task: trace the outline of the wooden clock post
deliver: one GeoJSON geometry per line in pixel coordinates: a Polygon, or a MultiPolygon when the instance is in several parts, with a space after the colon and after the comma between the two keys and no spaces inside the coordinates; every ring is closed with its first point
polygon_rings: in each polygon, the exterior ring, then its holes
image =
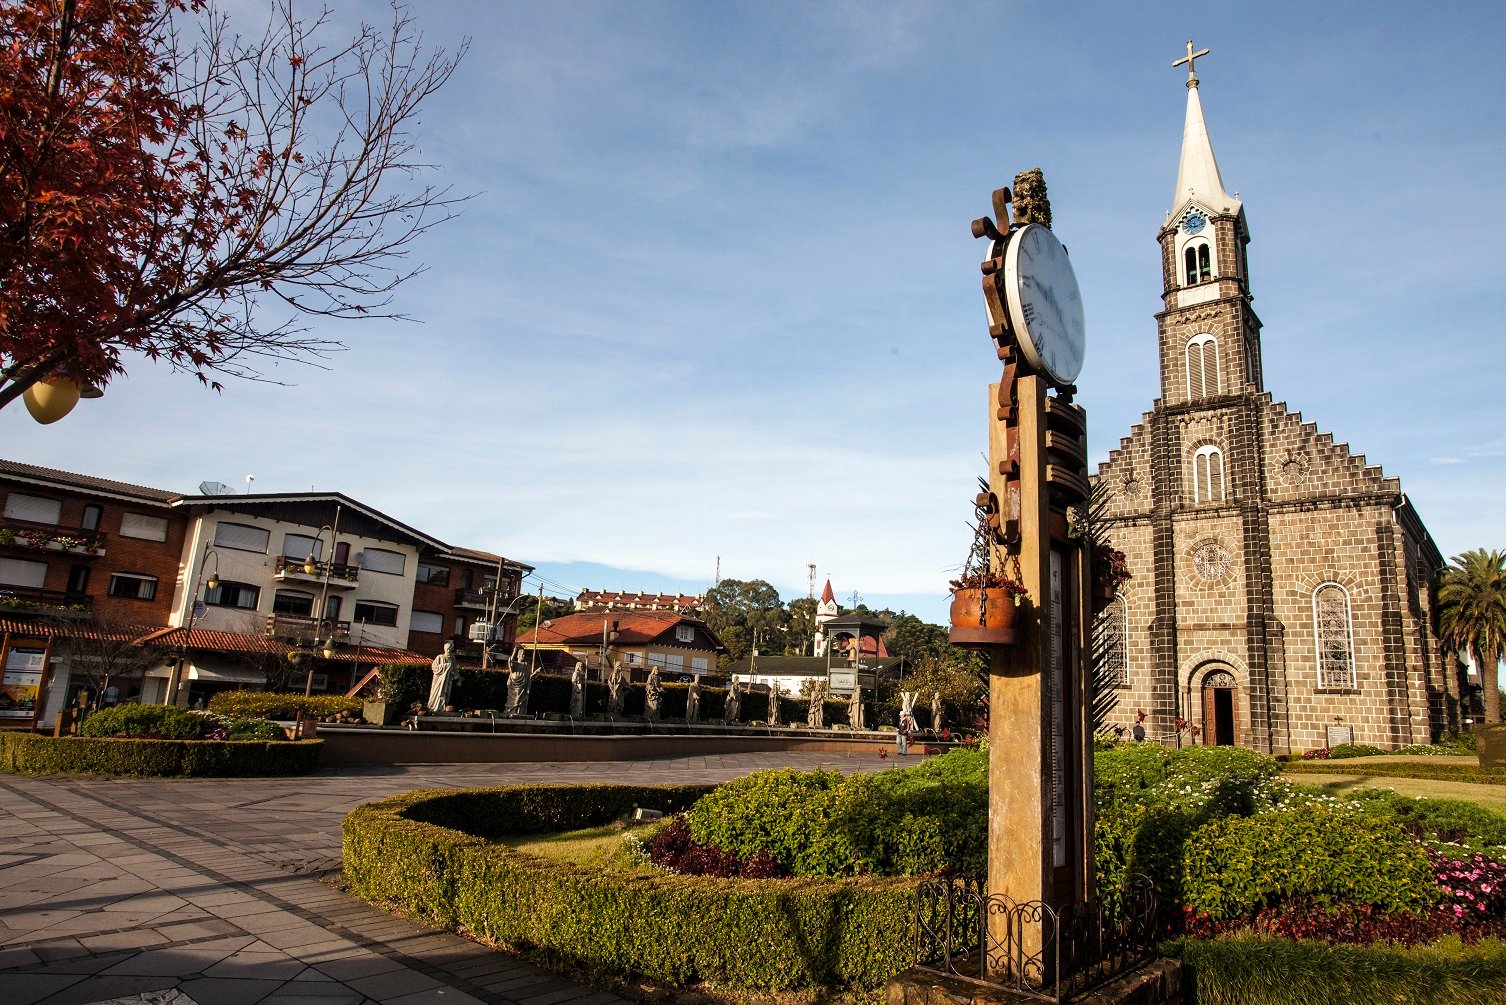
{"type": "Polygon", "coordinates": [[[1038,171],[1016,178],[1017,202],[1005,188],[993,194],[998,225],[986,217],[974,223],[974,236],[991,238],[990,257],[982,263],[984,292],[1003,376],[989,388],[989,490],[998,502],[992,566],[1020,579],[1029,593],[1019,617],[1017,643],[988,650],[990,690],[988,895],[988,972],[1002,983],[1056,981],[1062,966],[1061,919],[1084,915],[1093,899],[1092,750],[1088,687],[1090,571],[1086,541],[1069,524],[1069,511],[1087,505],[1086,412],[1072,401],[1074,386],[1055,382],[1042,366],[1032,366],[1011,317],[1005,284],[1020,278],[1007,276],[1002,251],[1027,223],[1049,225],[1050,213],[1038,171]]]}

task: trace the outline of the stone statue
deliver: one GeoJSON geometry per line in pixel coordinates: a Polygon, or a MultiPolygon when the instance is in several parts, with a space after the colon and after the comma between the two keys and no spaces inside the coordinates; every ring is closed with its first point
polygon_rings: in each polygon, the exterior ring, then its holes
{"type": "Polygon", "coordinates": [[[454,641],[446,641],[442,653],[434,658],[431,665],[432,679],[428,702],[428,710],[435,713],[442,712],[448,703],[454,679],[454,641]]]}
{"type": "Polygon", "coordinates": [[[942,697],[939,691],[935,691],[931,703],[931,729],[938,734],[942,731],[944,723],[943,712],[942,697]]]}
{"type": "Polygon", "coordinates": [[[532,671],[524,659],[522,650],[518,650],[514,655],[514,661],[508,676],[508,695],[507,706],[504,712],[505,716],[523,716],[527,714],[532,680],[532,671]]]}
{"type": "Polygon", "coordinates": [[[585,663],[577,661],[572,674],[571,683],[570,714],[573,719],[580,719],[584,717],[585,711],[587,672],[585,663]]]}
{"type": "Polygon", "coordinates": [[[664,692],[664,687],[661,681],[658,666],[652,666],[645,687],[645,709],[644,716],[647,721],[652,722],[658,721],[661,715],[664,692]]]}
{"type": "Polygon", "coordinates": [[[769,691],[767,721],[770,726],[781,726],[780,713],[780,685],[776,682],[771,682],[769,691]]]}
{"type": "Polygon", "coordinates": [[[699,678],[692,678],[687,691],[686,712],[686,723],[694,723],[700,718],[701,694],[699,678]]]}
{"type": "Polygon", "coordinates": [[[814,681],[809,692],[809,705],[807,717],[807,726],[811,728],[824,728],[824,703],[827,685],[825,681],[814,681]]]}
{"type": "Polygon", "coordinates": [[[724,712],[723,719],[728,724],[738,724],[740,717],[740,707],[741,697],[737,680],[733,678],[729,680],[724,702],[724,712]]]}
{"type": "Polygon", "coordinates": [[[851,728],[855,730],[866,730],[861,694],[861,687],[855,685],[848,704],[848,717],[851,728]]]}
{"type": "Polygon", "coordinates": [[[622,718],[626,695],[626,678],[620,662],[613,662],[608,679],[608,689],[609,693],[608,710],[609,716],[613,718],[622,718]]]}

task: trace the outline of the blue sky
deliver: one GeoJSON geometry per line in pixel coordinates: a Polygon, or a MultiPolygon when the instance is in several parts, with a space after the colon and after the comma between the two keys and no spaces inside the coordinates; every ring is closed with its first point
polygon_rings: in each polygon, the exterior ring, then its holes
{"type": "MultiPolygon", "coordinates": [[[[426,108],[419,141],[439,180],[476,197],[414,250],[429,271],[399,292],[399,307],[420,321],[321,323],[317,333],[349,345],[323,369],[284,365],[274,375],[294,386],[231,383],[220,396],[146,362],[56,426],[36,426],[19,406],[0,411],[0,456],[188,492],[206,478],[268,491],[339,490],[451,542],[534,562],[555,588],[704,589],[715,575],[769,579],[786,598],[805,594],[807,562],[841,594],[943,620],[946,580],[964,558],[973,483],[984,467],[986,384],[997,376],[968,225],[1017,171],[1040,165],[1085,298],[1090,339],[1079,399],[1089,409],[1091,454],[1100,461],[1158,395],[1154,313],[1161,305],[1156,231],[1170,209],[1186,95],[1176,60],[1189,36],[1213,53],[1198,64],[1203,104],[1226,186],[1244,200],[1253,237],[1249,255],[1269,391],[1401,480],[1444,553],[1506,545],[1498,512],[1506,487],[1506,405],[1500,392],[1506,260],[1506,14],[1497,3],[510,3],[454,0],[414,5],[429,44],[473,43],[452,83],[426,108]]],[[[342,2],[338,16],[384,18],[382,5],[342,2]]]]}

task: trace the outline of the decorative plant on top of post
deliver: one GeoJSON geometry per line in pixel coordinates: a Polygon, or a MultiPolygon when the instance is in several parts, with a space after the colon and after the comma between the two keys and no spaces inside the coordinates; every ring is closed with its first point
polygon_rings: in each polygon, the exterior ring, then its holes
{"type": "Polygon", "coordinates": [[[960,576],[949,583],[952,591],[950,642],[958,647],[983,650],[1000,645],[1012,645],[1015,641],[1014,623],[1017,609],[1029,595],[1017,572],[1012,576],[996,561],[995,548],[1000,520],[997,497],[990,492],[986,480],[980,479],[980,491],[974,500],[975,516],[972,545],[960,576]]]}

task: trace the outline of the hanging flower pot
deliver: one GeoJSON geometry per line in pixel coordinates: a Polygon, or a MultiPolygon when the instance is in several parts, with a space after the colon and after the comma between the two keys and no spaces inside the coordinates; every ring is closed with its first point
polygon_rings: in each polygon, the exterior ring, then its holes
{"type": "Polygon", "coordinates": [[[1019,608],[1016,598],[1020,591],[1004,587],[962,587],[954,590],[950,616],[951,626],[949,637],[951,643],[962,648],[985,650],[995,646],[1011,645],[1016,642],[1016,618],[1019,608]]]}

